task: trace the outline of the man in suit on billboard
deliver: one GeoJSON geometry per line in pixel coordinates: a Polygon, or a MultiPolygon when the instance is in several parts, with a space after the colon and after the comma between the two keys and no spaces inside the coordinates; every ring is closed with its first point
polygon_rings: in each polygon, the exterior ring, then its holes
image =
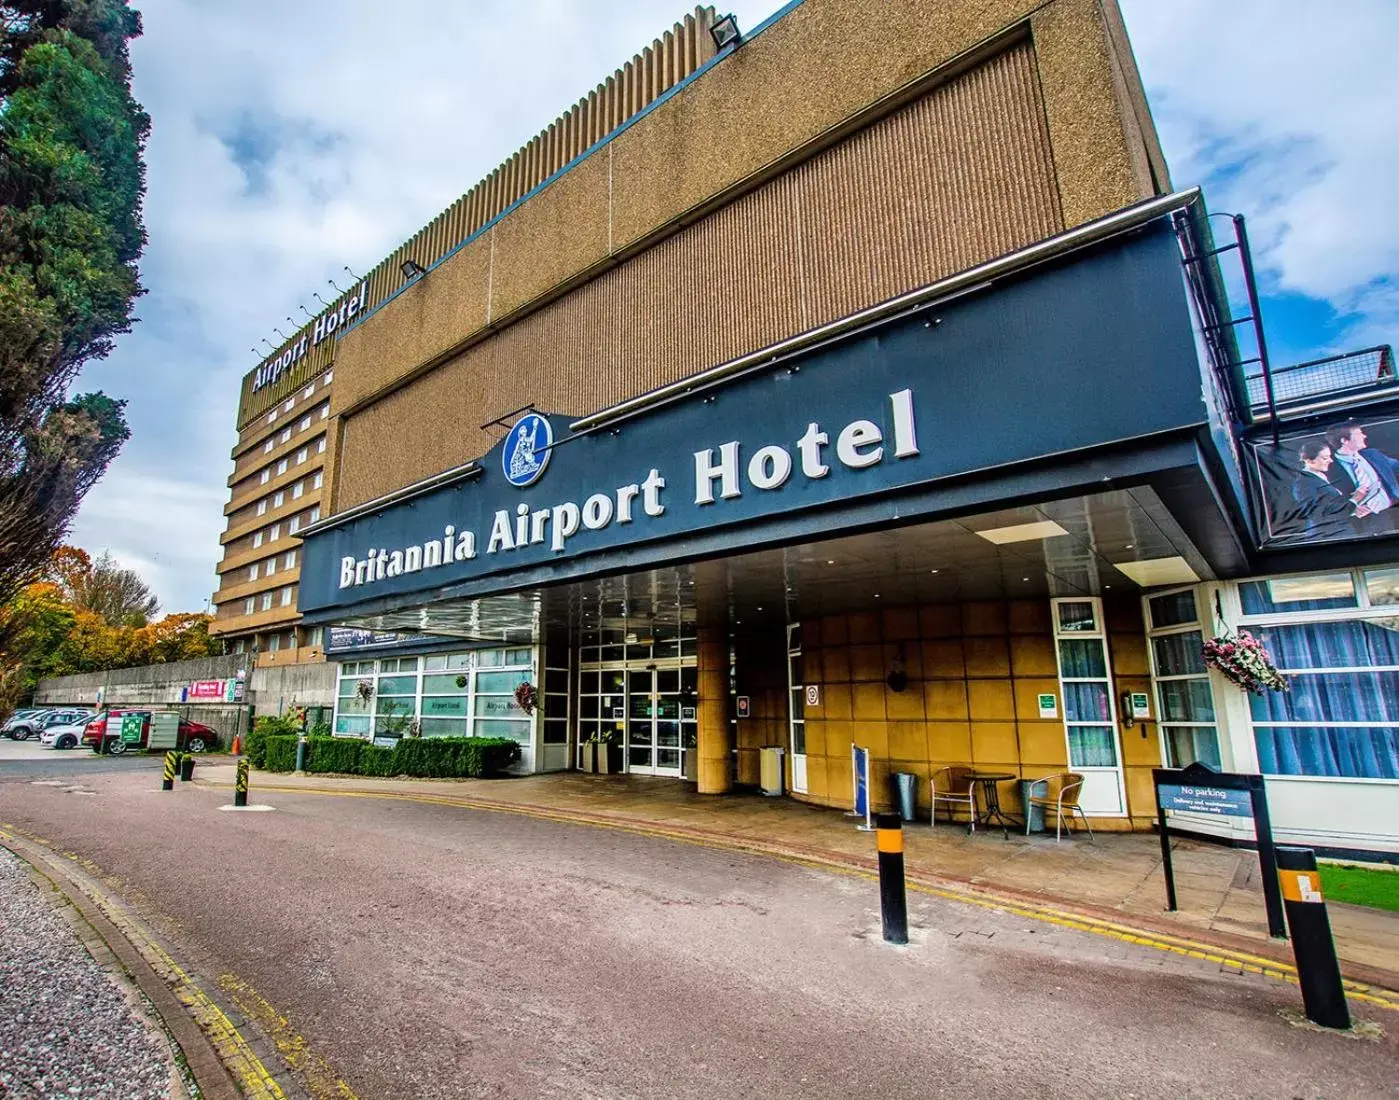
{"type": "Polygon", "coordinates": [[[1328,473],[1329,478],[1345,497],[1356,504],[1358,517],[1377,517],[1360,526],[1364,532],[1393,531],[1399,500],[1399,462],[1376,448],[1370,447],[1363,426],[1355,421],[1348,421],[1327,432],[1325,438],[1333,453],[1334,461],[1328,473]]]}

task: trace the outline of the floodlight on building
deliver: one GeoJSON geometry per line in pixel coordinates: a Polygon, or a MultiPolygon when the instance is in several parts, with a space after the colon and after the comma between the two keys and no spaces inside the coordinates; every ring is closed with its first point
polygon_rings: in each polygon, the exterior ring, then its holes
{"type": "Polygon", "coordinates": [[[400,268],[402,274],[405,282],[409,282],[417,278],[426,273],[424,268],[413,259],[407,259],[401,263],[400,268]]]}
{"type": "Polygon", "coordinates": [[[720,17],[711,25],[710,32],[716,47],[716,52],[722,51],[727,47],[732,45],[736,46],[741,40],[741,35],[737,23],[736,17],[731,13],[720,17]]]}

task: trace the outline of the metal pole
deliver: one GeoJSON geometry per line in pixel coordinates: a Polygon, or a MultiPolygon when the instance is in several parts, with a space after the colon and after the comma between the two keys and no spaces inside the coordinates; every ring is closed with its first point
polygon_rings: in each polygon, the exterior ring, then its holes
{"type": "Polygon", "coordinates": [[[1260,775],[1251,779],[1250,794],[1270,936],[1277,938],[1287,938],[1287,928],[1284,918],[1283,899],[1280,892],[1274,843],[1264,781],[1260,775]]]}
{"type": "Polygon", "coordinates": [[[1313,849],[1279,845],[1275,850],[1280,881],[1306,1015],[1309,1020],[1323,1027],[1348,1030],[1351,1023],[1313,849]]]}
{"type": "Polygon", "coordinates": [[[296,748],[295,767],[295,773],[302,774],[305,770],[305,759],[307,747],[307,736],[303,733],[299,736],[296,748]]]}
{"type": "Polygon", "coordinates": [[[901,817],[896,814],[877,814],[876,830],[879,870],[883,938],[888,943],[903,945],[908,943],[908,924],[905,882],[904,841],[901,817]]]}
{"type": "Polygon", "coordinates": [[[1243,215],[1237,214],[1232,218],[1240,248],[1240,254],[1262,375],[1264,382],[1266,399],[1270,417],[1273,442],[1275,448],[1280,445],[1278,417],[1268,354],[1250,249],[1243,215]]]}
{"type": "Polygon", "coordinates": [[[1175,912],[1178,908],[1168,827],[1160,797],[1160,785],[1153,783],[1159,829],[1163,867],[1167,898],[1167,911],[1175,912]]]}
{"type": "Polygon", "coordinates": [[[173,781],[176,768],[175,761],[175,753],[171,751],[167,751],[164,758],[163,776],[161,790],[166,791],[173,790],[173,781]]]}
{"type": "Polygon", "coordinates": [[[234,805],[236,807],[246,807],[248,795],[248,773],[249,765],[246,758],[240,758],[237,763],[234,805]]]}

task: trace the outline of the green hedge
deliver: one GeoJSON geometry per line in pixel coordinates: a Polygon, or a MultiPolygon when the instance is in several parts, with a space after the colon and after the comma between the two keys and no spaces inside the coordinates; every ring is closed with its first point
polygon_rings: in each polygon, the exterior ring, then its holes
{"type": "Polygon", "coordinates": [[[270,716],[258,716],[251,729],[244,740],[242,750],[253,767],[262,768],[266,767],[267,740],[272,737],[296,737],[299,733],[299,726],[289,718],[270,716]]]}
{"type": "MultiPolygon", "coordinates": [[[[479,778],[499,775],[520,759],[520,746],[512,740],[500,738],[402,738],[394,748],[380,747],[358,739],[334,738],[312,738],[306,746],[306,770],[312,772],[388,777],[401,776],[431,778],[479,778]]],[[[263,762],[258,765],[269,771],[286,772],[294,770],[297,740],[295,736],[275,735],[262,738],[263,762]]],[[[250,738],[249,759],[252,754],[250,738]]]]}

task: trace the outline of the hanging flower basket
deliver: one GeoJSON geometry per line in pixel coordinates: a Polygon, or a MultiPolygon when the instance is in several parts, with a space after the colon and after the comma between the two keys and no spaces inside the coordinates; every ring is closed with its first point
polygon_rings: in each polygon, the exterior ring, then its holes
{"type": "Polygon", "coordinates": [[[357,681],[356,686],[356,693],[359,699],[364,703],[368,703],[374,695],[375,685],[372,679],[365,678],[357,681]]]}
{"type": "Polygon", "coordinates": [[[517,686],[514,693],[514,699],[517,706],[527,715],[531,715],[538,706],[538,690],[532,683],[524,682],[517,686]]]}
{"type": "Polygon", "coordinates": [[[1267,690],[1285,692],[1291,689],[1287,677],[1274,666],[1263,643],[1245,629],[1235,634],[1225,633],[1205,641],[1202,646],[1202,655],[1206,664],[1216,668],[1234,683],[1250,693],[1261,695],[1267,690]]]}

